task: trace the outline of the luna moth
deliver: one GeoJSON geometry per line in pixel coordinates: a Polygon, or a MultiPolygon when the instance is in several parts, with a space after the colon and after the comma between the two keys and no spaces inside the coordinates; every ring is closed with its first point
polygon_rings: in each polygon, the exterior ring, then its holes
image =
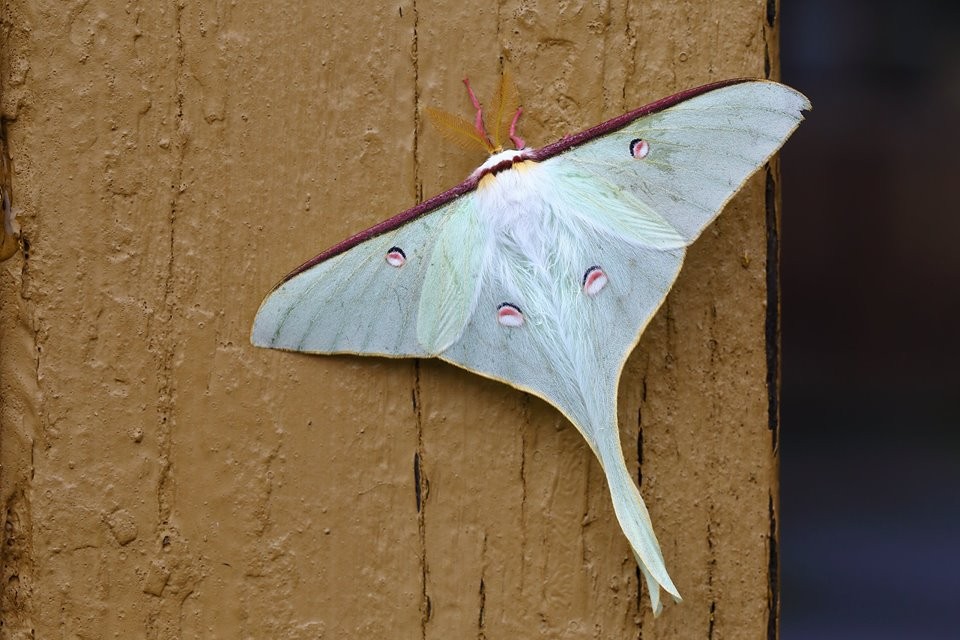
{"type": "MultiPolygon", "coordinates": [[[[743,184],[785,141],[811,106],[804,96],[791,88],[769,81],[727,80],[684,91],[539,148],[528,148],[515,132],[518,116],[499,107],[495,133],[488,136],[480,103],[466,84],[476,112],[475,122],[452,121],[456,135],[476,140],[491,156],[458,185],[329,248],[291,272],[265,298],[252,326],[253,345],[293,351],[440,359],[536,395],[553,405],[578,429],[602,465],[617,518],[642,570],[655,614],[661,610],[660,588],[679,601],[681,596],[669,575],[646,507],[622,455],[616,416],[617,392],[624,363],[678,276],[686,250],[743,184]],[[516,149],[503,149],[500,141],[510,138],[516,149]]],[[[500,87],[500,107],[509,91],[500,87]]]]}

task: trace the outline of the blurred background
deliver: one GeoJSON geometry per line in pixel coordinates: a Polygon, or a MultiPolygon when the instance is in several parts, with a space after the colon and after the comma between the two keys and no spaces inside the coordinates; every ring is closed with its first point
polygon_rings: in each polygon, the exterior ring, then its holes
{"type": "Polygon", "coordinates": [[[786,640],[816,639],[959,638],[960,582],[960,313],[960,2],[869,0],[783,0],[781,7],[783,80],[810,96],[815,109],[783,150],[782,289],[783,311],[782,480],[782,637],[786,640]]]}

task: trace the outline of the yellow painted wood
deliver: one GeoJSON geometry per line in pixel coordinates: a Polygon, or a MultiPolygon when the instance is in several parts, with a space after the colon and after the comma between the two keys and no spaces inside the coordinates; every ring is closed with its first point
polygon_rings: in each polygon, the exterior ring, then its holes
{"type": "Polygon", "coordinates": [[[575,429],[541,400],[438,362],[308,356],[254,349],[246,338],[257,305],[280,276],[321,249],[459,181],[483,159],[449,145],[423,122],[426,105],[471,116],[460,80],[467,73],[482,99],[492,95],[503,64],[513,70],[525,107],[520,133],[535,147],[681,89],[729,77],[776,74],[776,31],[764,2],[591,2],[400,0],[394,3],[265,3],[12,0],[4,5],[0,101],[12,163],[12,191],[29,251],[0,264],[0,495],[5,505],[0,637],[235,638],[775,638],[777,458],[769,417],[767,306],[767,201],[767,175],[762,170],[691,249],[678,283],[631,358],[619,395],[623,446],[637,467],[668,566],[685,600],[654,619],[638,586],[636,566],[615,519],[599,466],[575,429]]]}

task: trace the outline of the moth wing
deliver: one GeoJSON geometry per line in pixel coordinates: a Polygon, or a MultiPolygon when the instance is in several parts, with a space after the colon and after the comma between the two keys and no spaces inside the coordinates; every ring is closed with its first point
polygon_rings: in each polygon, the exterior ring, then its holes
{"type": "Polygon", "coordinates": [[[645,572],[675,597],[680,597],[668,574],[648,513],[623,459],[616,416],[617,392],[621,370],[647,322],[660,306],[680,270],[684,248],[664,249],[629,242],[609,231],[593,229],[575,207],[550,212],[542,223],[544,247],[549,247],[549,259],[537,263],[503,245],[494,248],[475,310],[460,339],[438,356],[454,364],[537,395],[558,408],[579,429],[600,460],[608,479],[616,515],[645,572]],[[596,295],[587,295],[582,284],[585,272],[596,265],[602,268],[608,284],[596,295]],[[516,305],[525,319],[521,327],[506,327],[497,322],[497,308],[504,302],[516,305]]]}
{"type": "MultiPolygon", "coordinates": [[[[665,219],[689,245],[716,216],[726,203],[748,178],[776,152],[802,120],[802,111],[811,109],[807,97],[788,87],[769,81],[748,81],[715,88],[661,110],[640,116],[621,127],[569,146],[559,143],[544,148],[551,157],[546,163],[554,164],[580,192],[583,178],[624,193],[641,216],[665,219]]],[[[607,218],[604,208],[597,208],[593,213],[600,222],[607,218]]]]}
{"type": "Polygon", "coordinates": [[[483,234],[476,226],[474,195],[471,191],[408,221],[358,242],[354,246],[323,259],[291,276],[267,296],[256,315],[251,336],[252,343],[257,346],[313,353],[344,353],[393,357],[426,357],[436,355],[444,344],[458,337],[476,296],[481,243],[462,245],[464,241],[483,234]],[[421,318],[422,295],[426,288],[426,299],[440,298],[446,301],[445,311],[428,313],[421,318]],[[454,246],[460,249],[461,269],[453,272],[435,261],[447,261],[454,246]]]}
{"type": "Polygon", "coordinates": [[[616,415],[617,392],[624,363],[676,279],[686,249],[750,175],[778,149],[801,120],[800,110],[809,106],[802,94],[773,83],[749,82],[714,89],[574,144],[557,143],[535,158],[539,163],[521,173],[539,187],[528,190],[526,209],[541,212],[539,244],[527,241],[528,252],[506,243],[495,247],[474,314],[459,340],[439,355],[442,359],[535,394],[559,408],[583,434],[603,465],[618,519],[640,563],[655,611],[660,609],[659,587],[679,599],[679,594],[669,576],[646,508],[623,458],[616,415]],[[495,310],[505,301],[520,309],[524,319],[522,326],[506,327],[496,322],[495,310]],[[601,269],[605,283],[600,290],[588,290],[588,278],[593,268],[601,269]]]}
{"type": "Polygon", "coordinates": [[[432,248],[420,291],[417,320],[417,335],[420,344],[431,354],[439,353],[459,338],[475,307],[481,284],[482,273],[492,240],[488,232],[487,221],[481,220],[474,202],[470,197],[463,197],[454,207],[440,229],[432,248]]]}

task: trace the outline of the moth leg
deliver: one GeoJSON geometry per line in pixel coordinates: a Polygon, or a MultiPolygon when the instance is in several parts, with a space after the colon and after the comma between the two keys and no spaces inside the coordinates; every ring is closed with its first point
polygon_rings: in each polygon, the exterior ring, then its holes
{"type": "Polygon", "coordinates": [[[514,144],[516,149],[521,151],[525,146],[525,141],[516,134],[516,129],[517,123],[523,111],[522,107],[518,107],[516,112],[511,122],[508,135],[514,144]]]}
{"type": "Polygon", "coordinates": [[[464,76],[463,81],[467,89],[471,102],[476,110],[475,123],[474,125],[477,132],[484,140],[489,140],[484,124],[482,107],[471,86],[468,78],[464,76]]]}

